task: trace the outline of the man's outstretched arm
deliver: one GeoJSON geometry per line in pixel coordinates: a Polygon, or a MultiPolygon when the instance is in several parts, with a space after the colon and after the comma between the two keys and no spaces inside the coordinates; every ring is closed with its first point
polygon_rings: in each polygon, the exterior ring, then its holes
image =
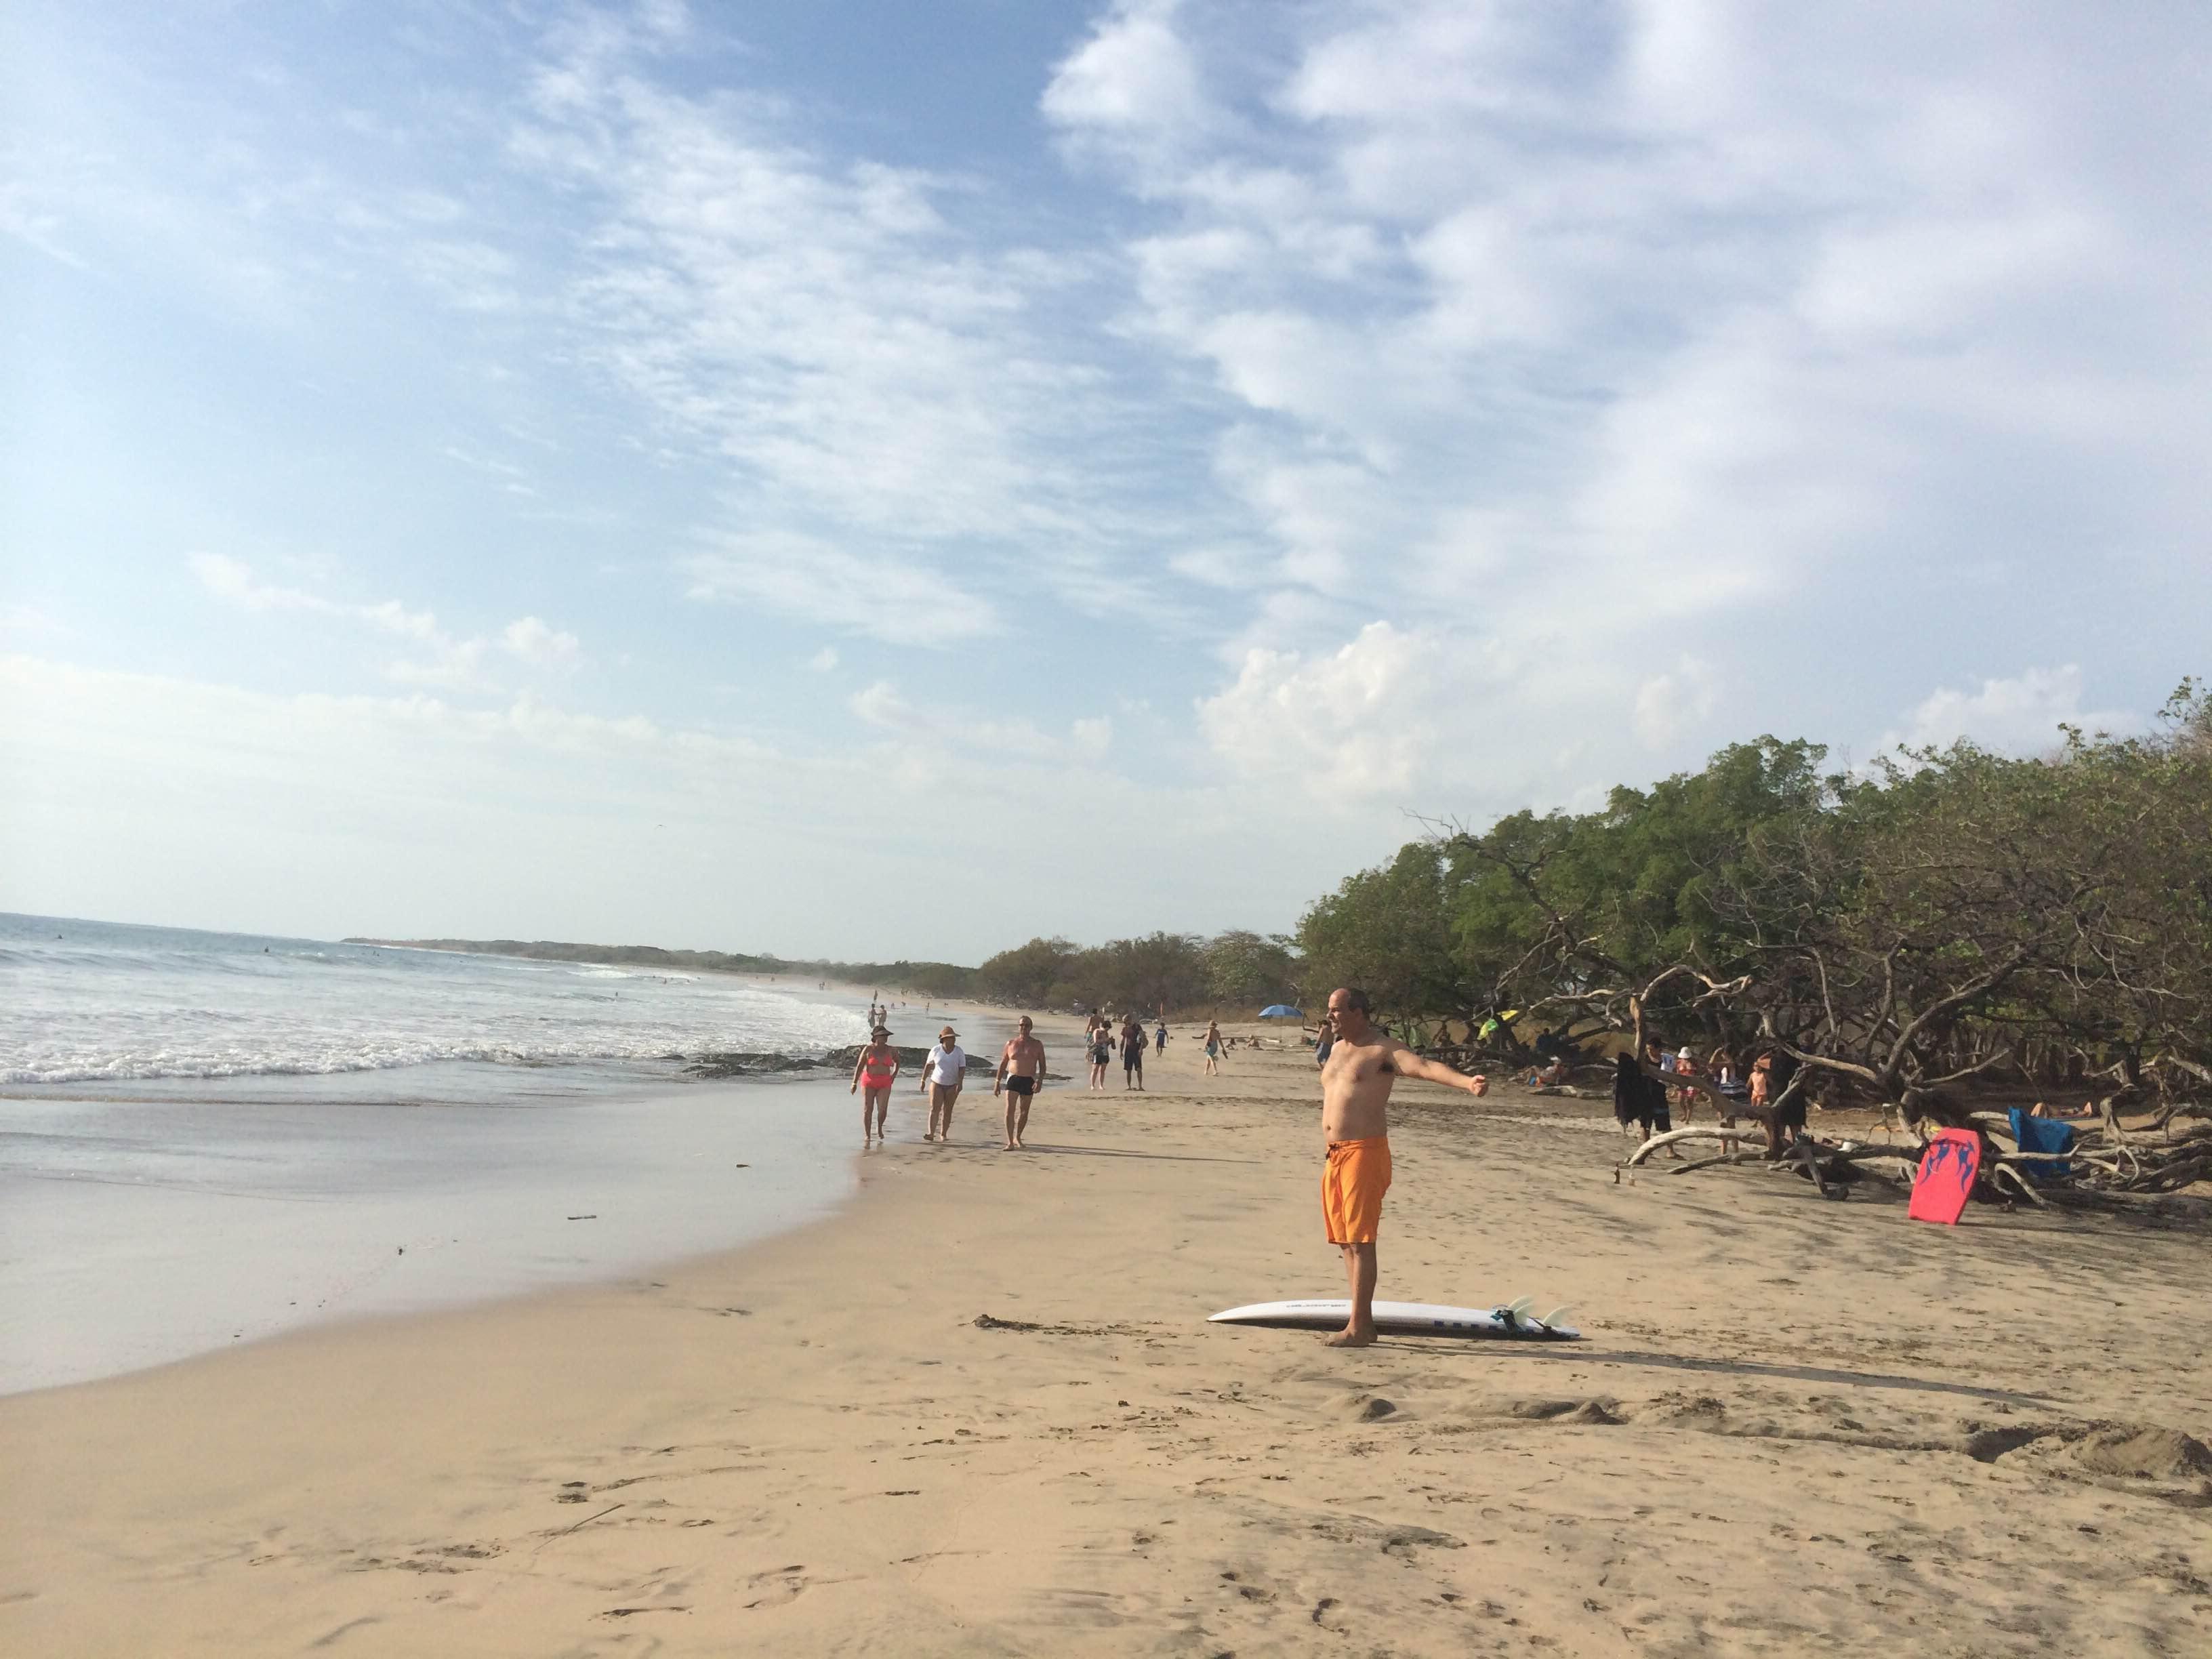
{"type": "Polygon", "coordinates": [[[1464,1074],[1441,1062],[1424,1057],[1401,1044],[1393,1046],[1392,1062],[1401,1075],[1457,1088],[1471,1094],[1480,1094],[1486,1090],[1486,1079],[1480,1075],[1464,1074]]]}

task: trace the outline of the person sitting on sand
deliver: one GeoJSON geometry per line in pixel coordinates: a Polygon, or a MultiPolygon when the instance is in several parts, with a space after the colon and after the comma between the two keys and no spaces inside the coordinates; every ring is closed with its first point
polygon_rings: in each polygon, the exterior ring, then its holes
{"type": "Polygon", "coordinates": [[[856,1062],[850,1093],[866,1088],[863,1098],[864,1148],[873,1139],[883,1139],[891,1091],[901,1066],[900,1056],[888,1042],[890,1031],[879,1023],[872,1028],[871,1043],[863,1048],[856,1062]]]}
{"type": "Polygon", "coordinates": [[[1328,997],[1328,1017],[1334,1042],[1322,1073],[1322,1127],[1327,1150],[1321,1188],[1326,1236],[1342,1253],[1352,1294],[1346,1328],[1326,1340],[1333,1346],[1364,1346],[1376,1340],[1373,1302],[1377,1274],[1376,1239],[1383,1198],[1392,1178],[1386,1116],[1393,1085],[1401,1075],[1435,1082],[1479,1096],[1486,1091],[1486,1078],[1462,1074],[1443,1064],[1423,1057],[1371,1024],[1368,996],[1357,988],[1340,988],[1328,997]]]}
{"type": "Polygon", "coordinates": [[[924,1139],[941,1143],[949,1141],[954,1105],[964,1081],[967,1056],[958,1045],[955,1029],[949,1024],[941,1029],[939,1047],[931,1050],[922,1069],[922,1088],[928,1092],[930,1103],[929,1127],[924,1139]]]}
{"type": "Polygon", "coordinates": [[[1203,1050],[1205,1057],[1203,1070],[1206,1074],[1218,1075],[1220,1058],[1224,1046],[1223,1036],[1217,1022],[1209,1019],[1204,1038],[1203,1050]]]}
{"type": "Polygon", "coordinates": [[[1564,1082],[1567,1069],[1565,1056],[1554,1055],[1547,1066],[1529,1070],[1524,1079],[1525,1085],[1533,1089],[1548,1089],[1557,1087],[1564,1082]]]}
{"type": "Polygon", "coordinates": [[[1042,1043],[1032,1035],[1032,1020],[1026,1015],[1018,1020],[1018,1035],[1004,1046],[994,1079],[994,1096],[1006,1096],[1005,1150],[1021,1149],[1033,1097],[1042,1089],[1046,1071],[1046,1056],[1042,1043]]]}

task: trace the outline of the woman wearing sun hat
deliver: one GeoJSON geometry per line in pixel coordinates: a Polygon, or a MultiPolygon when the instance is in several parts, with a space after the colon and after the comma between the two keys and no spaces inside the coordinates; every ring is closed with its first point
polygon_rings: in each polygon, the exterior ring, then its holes
{"type": "Polygon", "coordinates": [[[940,1030],[939,1046],[930,1050],[922,1069],[922,1084],[930,1097],[930,1123],[925,1139],[948,1142],[953,1108],[963,1084],[967,1058],[953,1027],[948,1024],[940,1030]]]}
{"type": "Polygon", "coordinates": [[[850,1092],[863,1091],[864,1146],[884,1137],[890,1098],[901,1064],[896,1050],[888,1043],[890,1031],[879,1023],[872,1028],[871,1042],[860,1051],[854,1070],[850,1092]]]}

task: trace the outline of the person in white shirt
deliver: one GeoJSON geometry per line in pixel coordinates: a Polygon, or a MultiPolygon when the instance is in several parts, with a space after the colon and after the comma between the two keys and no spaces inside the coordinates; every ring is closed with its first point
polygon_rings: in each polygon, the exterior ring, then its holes
{"type": "Polygon", "coordinates": [[[958,1045],[955,1030],[948,1024],[939,1033],[939,1047],[931,1049],[922,1068],[922,1087],[928,1092],[930,1105],[929,1127],[924,1139],[933,1141],[949,1141],[953,1107],[963,1085],[967,1059],[963,1049],[958,1045]]]}

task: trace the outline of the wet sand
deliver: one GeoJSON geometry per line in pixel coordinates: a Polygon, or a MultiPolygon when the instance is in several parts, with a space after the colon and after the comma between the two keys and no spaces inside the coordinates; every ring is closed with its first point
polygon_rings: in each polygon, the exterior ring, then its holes
{"type": "Polygon", "coordinates": [[[128,1377],[0,1400],[0,1650],[27,1654],[666,1654],[870,1650],[904,1654],[1625,1653],[2193,1653],[2212,1623],[2212,1372],[2201,1232],[1974,1210],[1956,1231],[1907,1224],[1900,1199],[1824,1202],[1792,1178],[1747,1169],[1614,1177],[1620,1148],[1600,1103],[1403,1087],[1382,1254],[1383,1296],[1485,1304],[1523,1293],[1572,1304],[1589,1340],[1560,1346],[1390,1339],[1356,1353],[1326,1350],[1311,1334],[1207,1326],[1206,1313],[1256,1298],[1341,1294],[1341,1268],[1319,1235],[1315,1083],[1304,1054],[1233,1053],[1224,1078],[1204,1078],[1188,1026],[1140,1095],[1086,1092],[1075,1042],[1055,1024],[1056,1067],[1079,1075],[1041,1097],[1026,1154],[1000,1152],[988,1089],[964,1097],[951,1147],[925,1146],[909,1096],[843,1212],[767,1243],[605,1285],[463,1311],[312,1330],[128,1377]]]}

